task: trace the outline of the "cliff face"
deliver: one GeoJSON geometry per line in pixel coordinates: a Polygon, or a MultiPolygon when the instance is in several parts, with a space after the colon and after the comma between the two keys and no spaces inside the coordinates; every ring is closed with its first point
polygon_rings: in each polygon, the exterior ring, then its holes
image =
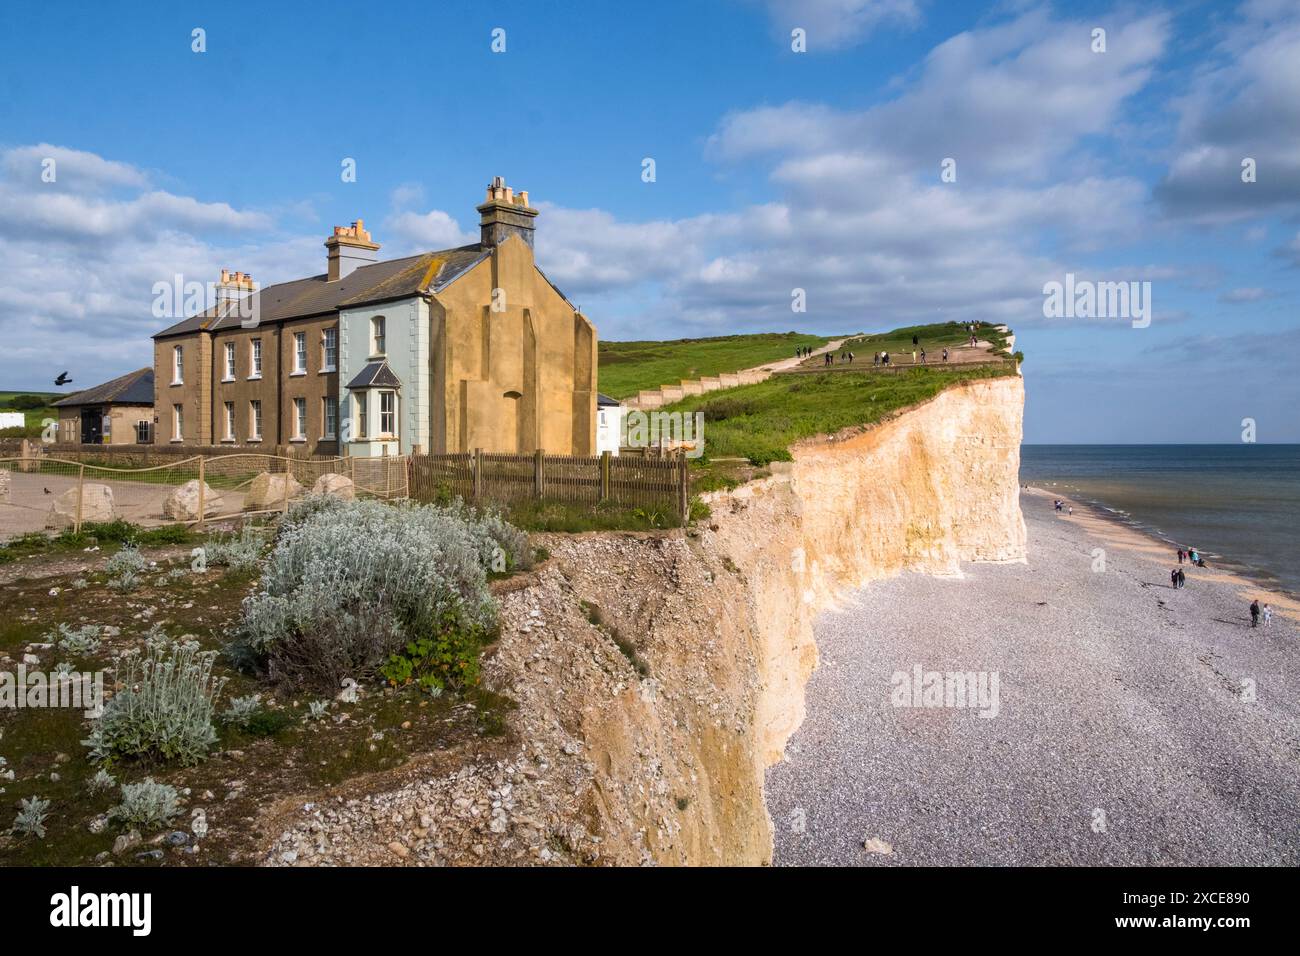
{"type": "MultiPolygon", "coordinates": [[[[1023,561],[1026,535],[1017,496],[1023,385],[1019,377],[967,383],[861,433],[805,444],[770,478],[709,497],[714,517],[688,532],[663,535],[609,534],[546,537],[552,557],[527,584],[502,595],[502,636],[484,665],[486,683],[518,701],[511,752],[368,799],[366,847],[353,843],[348,860],[394,863],[383,847],[393,841],[416,848],[408,862],[579,862],[689,864],[760,864],[770,861],[771,832],[762,797],[763,769],[775,760],[804,715],[803,688],[817,660],[810,622],[842,592],[906,570],[959,576],[961,561],[1023,561]]],[[[282,831],[278,847],[299,847],[319,832],[320,817],[282,831]]]]}

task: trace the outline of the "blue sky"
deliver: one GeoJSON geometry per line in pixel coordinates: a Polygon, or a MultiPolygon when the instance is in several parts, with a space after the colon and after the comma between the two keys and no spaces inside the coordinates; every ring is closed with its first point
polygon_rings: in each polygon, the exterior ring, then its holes
{"type": "Polygon", "coordinates": [[[737,0],[712,3],[143,4],[5,6],[0,24],[0,388],[45,388],[65,368],[85,386],[151,362],[153,284],[178,274],[207,283],[225,266],[268,283],[322,271],[329,227],[363,217],[387,257],[472,241],[484,184],[498,174],[541,206],[537,242],[540,264],[593,319],[603,338],[665,338],[761,330],[859,331],[950,318],[1009,322],[1026,354],[1026,441],[1238,441],[1243,417],[1256,419],[1259,441],[1300,441],[1296,357],[1300,349],[1300,7],[1290,2],[1132,4],[936,3],[914,0],[737,0]],[[1151,282],[1152,323],[1044,318],[1042,286],[1070,272],[1087,281],[1151,282]],[[808,312],[791,313],[791,289],[806,289],[808,312]],[[1241,183],[1241,158],[1256,159],[1257,182],[1241,183]],[[942,159],[956,159],[957,182],[940,181],[942,159]],[[791,51],[791,29],[806,31],[807,53],[791,51]],[[356,159],[356,182],[340,181],[343,159],[356,159]],[[206,53],[192,52],[192,29],[206,30],[206,53]],[[58,179],[41,182],[42,161],[54,158],[58,179]],[[1093,29],[1106,30],[1106,52],[1091,50],[1093,29]],[[491,51],[493,29],[505,29],[505,53],[491,51]],[[644,158],[654,158],[656,181],[642,182],[644,158]]]}

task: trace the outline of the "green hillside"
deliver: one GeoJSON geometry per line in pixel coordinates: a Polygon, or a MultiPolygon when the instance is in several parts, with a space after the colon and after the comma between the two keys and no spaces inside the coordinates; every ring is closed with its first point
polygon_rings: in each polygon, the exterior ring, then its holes
{"type": "Polygon", "coordinates": [[[734,372],[793,356],[797,347],[818,347],[831,340],[827,337],[793,332],[787,332],[662,341],[599,342],[598,351],[598,378],[600,391],[614,398],[627,398],[642,390],[726,372],[734,372]]]}
{"type": "Polygon", "coordinates": [[[42,421],[48,418],[57,419],[57,412],[49,404],[71,393],[24,391],[0,391],[0,412],[22,411],[26,418],[26,428],[0,428],[0,437],[17,438],[23,437],[34,438],[40,435],[42,421]],[[35,407],[27,407],[33,404],[26,398],[42,399],[44,403],[35,407]]]}

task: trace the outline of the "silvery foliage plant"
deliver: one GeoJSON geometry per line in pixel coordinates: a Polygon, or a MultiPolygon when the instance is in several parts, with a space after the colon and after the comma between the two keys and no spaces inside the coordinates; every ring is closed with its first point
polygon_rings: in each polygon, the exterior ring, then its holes
{"type": "Polygon", "coordinates": [[[294,508],[284,520],[274,549],[266,562],[259,590],[245,601],[242,629],[230,652],[238,660],[264,666],[273,678],[333,689],[344,676],[370,673],[407,642],[451,621],[464,630],[492,631],[498,609],[488,589],[487,573],[504,552],[509,567],[525,567],[528,559],[528,537],[494,514],[481,514],[459,503],[449,507],[386,504],[362,500],[344,502],[315,496],[294,508]]]}
{"type": "Polygon", "coordinates": [[[90,738],[82,742],[89,747],[93,758],[107,761],[117,757],[148,755],[189,765],[201,761],[216,742],[217,734],[212,722],[216,699],[226,681],[211,676],[217,652],[203,652],[195,642],[176,643],[153,635],[146,640],[145,652],[129,654],[120,659],[119,676],[125,686],[105,704],[102,716],[93,722],[90,738]]]}
{"type": "Polygon", "coordinates": [[[178,791],[172,785],[156,783],[152,778],[146,778],[143,782],[123,784],[121,788],[121,803],[108,811],[109,818],[122,825],[145,828],[162,826],[179,812],[178,791]]]}

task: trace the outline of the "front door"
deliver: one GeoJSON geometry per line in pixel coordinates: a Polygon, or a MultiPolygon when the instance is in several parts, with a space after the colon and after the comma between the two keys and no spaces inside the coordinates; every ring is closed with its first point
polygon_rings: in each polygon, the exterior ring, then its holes
{"type": "Polygon", "coordinates": [[[99,444],[102,440],[102,416],[99,408],[84,408],[81,412],[81,443],[86,444],[99,444]]]}

